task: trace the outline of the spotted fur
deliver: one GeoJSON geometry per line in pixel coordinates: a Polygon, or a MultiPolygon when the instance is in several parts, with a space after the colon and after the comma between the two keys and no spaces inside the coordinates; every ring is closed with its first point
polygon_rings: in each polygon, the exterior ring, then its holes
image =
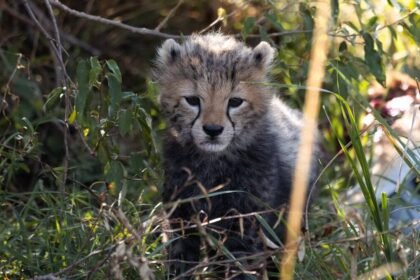
{"type": "MultiPolygon", "coordinates": [[[[172,213],[171,218],[177,221],[173,228],[195,222],[238,214],[247,214],[259,211],[272,210],[278,211],[287,205],[302,124],[300,113],[290,108],[274,95],[271,88],[267,86],[268,76],[275,52],[265,41],[252,49],[232,37],[216,33],[192,36],[180,44],[168,38],[159,50],[154,74],[160,91],[160,105],[168,126],[164,147],[165,177],[163,201],[169,202],[206,195],[215,187],[222,186],[214,196],[194,199],[188,203],[180,203],[172,213]]],[[[218,232],[218,238],[235,257],[246,256],[264,250],[265,245],[261,238],[261,225],[250,215],[243,219],[226,219],[208,226],[207,233],[218,232]]],[[[184,235],[171,246],[170,258],[181,260],[170,268],[171,273],[178,275],[189,268],[183,261],[198,262],[204,253],[200,249],[202,240],[195,230],[184,230],[184,235]]],[[[278,216],[271,214],[263,216],[273,228],[278,216]]],[[[274,228],[281,238],[283,226],[274,228]]],[[[213,255],[221,254],[219,248],[213,247],[213,255]]]]}

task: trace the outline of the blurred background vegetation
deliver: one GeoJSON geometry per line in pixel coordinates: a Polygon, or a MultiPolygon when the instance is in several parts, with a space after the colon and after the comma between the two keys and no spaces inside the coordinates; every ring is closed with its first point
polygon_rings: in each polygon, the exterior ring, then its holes
{"type": "MultiPolygon", "coordinates": [[[[164,279],[165,249],[168,242],[162,242],[162,223],[159,190],[162,183],[161,138],[165,125],[160,117],[151,72],[156,49],[166,38],[216,30],[237,36],[252,46],[264,39],[279,50],[272,74],[273,86],[288,103],[295,107],[302,108],[312,35],[314,10],[311,1],[243,1],[237,0],[201,1],[153,1],[111,0],[107,1],[1,0],[0,6],[0,279],[28,279],[43,275],[67,279],[164,279]],[[103,19],[147,29],[130,30],[106,23],[103,19]],[[87,14],[103,18],[89,19],[87,14]]],[[[408,124],[399,129],[394,124],[407,112],[418,111],[420,64],[420,16],[418,2],[405,0],[343,1],[333,0],[332,4],[332,20],[329,33],[331,44],[319,123],[323,144],[323,155],[319,160],[318,197],[309,211],[305,237],[300,249],[295,279],[368,279],[370,271],[390,280],[391,271],[397,279],[414,279],[420,275],[418,214],[405,219],[397,216],[389,227],[394,212],[400,208],[419,210],[419,173],[418,138],[413,140],[419,120],[415,113],[410,115],[408,124]],[[395,188],[384,196],[376,193],[380,182],[373,177],[383,175],[385,162],[379,151],[378,130],[388,144],[381,149],[398,154],[390,162],[398,160],[409,169],[396,180],[389,179],[395,188]]]]}

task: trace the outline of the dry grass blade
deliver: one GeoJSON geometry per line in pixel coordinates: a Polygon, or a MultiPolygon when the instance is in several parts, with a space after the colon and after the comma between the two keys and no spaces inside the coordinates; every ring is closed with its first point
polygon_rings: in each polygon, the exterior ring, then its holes
{"type": "Polygon", "coordinates": [[[297,248],[306,194],[306,190],[309,180],[309,171],[311,164],[311,157],[313,150],[313,144],[316,133],[316,121],[319,111],[319,102],[320,96],[318,88],[321,87],[324,75],[324,66],[326,62],[328,49],[328,26],[330,15],[330,5],[329,1],[319,1],[317,4],[317,10],[315,18],[315,26],[312,46],[307,84],[308,89],[306,93],[304,112],[304,125],[302,130],[298,157],[297,159],[292,191],[290,211],[287,219],[288,223],[285,249],[282,260],[280,277],[285,280],[292,279],[295,265],[297,248]]]}

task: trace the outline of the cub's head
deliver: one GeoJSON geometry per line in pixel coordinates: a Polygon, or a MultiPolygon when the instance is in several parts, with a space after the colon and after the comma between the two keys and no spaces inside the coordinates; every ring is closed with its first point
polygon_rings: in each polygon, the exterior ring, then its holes
{"type": "Polygon", "coordinates": [[[166,40],[159,49],[154,73],[160,92],[160,105],[168,124],[171,133],[180,144],[187,145],[194,145],[203,151],[211,153],[221,152],[228,148],[237,145],[244,145],[255,133],[255,128],[265,113],[271,96],[264,83],[267,79],[267,73],[273,60],[274,52],[267,42],[262,42],[253,49],[246,46],[232,37],[219,34],[195,35],[180,44],[171,39],[166,40]]]}

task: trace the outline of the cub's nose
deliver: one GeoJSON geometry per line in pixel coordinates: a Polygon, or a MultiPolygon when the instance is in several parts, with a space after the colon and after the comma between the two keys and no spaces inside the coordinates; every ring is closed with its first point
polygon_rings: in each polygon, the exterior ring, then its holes
{"type": "Polygon", "coordinates": [[[212,137],[215,137],[219,135],[223,132],[224,127],[220,125],[210,124],[208,125],[203,125],[203,129],[206,134],[212,137]]]}

